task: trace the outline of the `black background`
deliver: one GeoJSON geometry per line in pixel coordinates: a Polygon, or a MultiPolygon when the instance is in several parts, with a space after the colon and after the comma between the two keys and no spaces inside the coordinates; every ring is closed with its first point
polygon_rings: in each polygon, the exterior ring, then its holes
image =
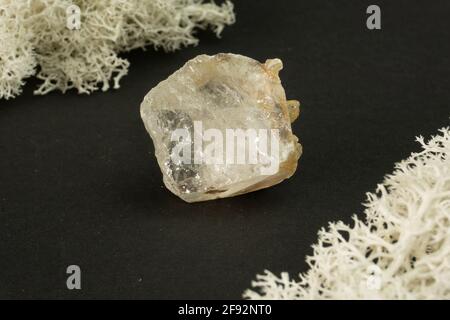
{"type": "Polygon", "coordinates": [[[21,97],[0,103],[0,298],[125,298],[238,299],[256,274],[268,269],[275,272],[288,271],[293,275],[306,270],[305,256],[311,253],[319,229],[336,220],[350,222],[352,213],[362,214],[365,191],[372,191],[393,168],[393,163],[420,149],[414,139],[419,133],[427,137],[449,123],[449,53],[450,7],[448,1],[252,1],[236,0],[237,23],[224,31],[222,39],[217,39],[209,32],[199,32],[200,45],[172,53],[138,50],[124,56],[131,60],[130,74],[121,81],[121,90],[85,95],[53,93],[46,96],[32,96],[37,81],[29,80],[21,97]],[[290,179],[272,188],[234,198],[194,204],[184,203],[164,188],[151,143],[140,118],[139,105],[146,92],[189,60],[201,53],[214,54],[219,52],[239,53],[261,60],[277,57],[283,60],[285,67],[281,74],[288,98],[302,101],[302,114],[293,127],[305,148],[297,173],[290,179]],[[366,27],[366,7],[377,3],[382,9],[382,31],[369,31],[366,27]],[[66,290],[66,266],[76,264],[82,268],[82,291],[66,290]]]}

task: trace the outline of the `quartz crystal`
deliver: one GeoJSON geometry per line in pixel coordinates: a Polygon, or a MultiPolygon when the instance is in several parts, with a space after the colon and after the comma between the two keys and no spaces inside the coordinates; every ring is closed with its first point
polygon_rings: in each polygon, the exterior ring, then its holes
{"type": "Polygon", "coordinates": [[[189,61],[180,69],[160,83],[147,94],[141,105],[141,116],[154,144],[156,157],[163,175],[163,180],[167,188],[186,202],[194,202],[234,196],[272,186],[291,176],[295,172],[301,152],[301,147],[296,136],[292,133],[291,124],[299,115],[299,101],[287,100],[278,73],[283,67],[280,59],[269,59],[263,64],[253,59],[241,55],[221,53],[213,56],[201,55],[189,61]]]}

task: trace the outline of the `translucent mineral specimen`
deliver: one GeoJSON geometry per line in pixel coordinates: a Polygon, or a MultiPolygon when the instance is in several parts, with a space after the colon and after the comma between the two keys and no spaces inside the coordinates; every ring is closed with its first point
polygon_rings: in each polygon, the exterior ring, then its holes
{"type": "Polygon", "coordinates": [[[154,143],[156,156],[161,169],[166,187],[179,197],[188,202],[202,201],[233,196],[272,186],[291,176],[295,172],[301,152],[301,147],[296,136],[292,134],[291,124],[299,115],[299,101],[287,101],[278,74],[283,67],[280,59],[271,59],[262,64],[250,58],[239,55],[222,53],[214,56],[201,55],[189,61],[166,80],[161,82],[146,95],[141,106],[141,115],[146,128],[154,143]]]}

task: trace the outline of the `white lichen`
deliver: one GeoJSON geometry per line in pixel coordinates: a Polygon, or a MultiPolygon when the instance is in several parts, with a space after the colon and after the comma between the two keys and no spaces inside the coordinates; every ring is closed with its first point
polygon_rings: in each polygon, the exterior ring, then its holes
{"type": "Polygon", "coordinates": [[[450,299],[450,129],[446,128],[426,143],[422,137],[417,138],[423,149],[420,153],[414,153],[406,160],[396,164],[394,172],[386,177],[383,184],[378,185],[376,193],[368,193],[364,221],[354,216],[352,226],[339,222],[330,224],[328,228],[320,230],[318,243],[313,246],[313,255],[306,258],[310,269],[306,273],[300,274],[298,280],[293,279],[285,272],[279,277],[268,271],[257,276],[257,280],[252,282],[253,290],[247,290],[244,294],[244,298],[257,299],[450,299]]]}
{"type": "Polygon", "coordinates": [[[34,74],[35,70],[36,62],[31,41],[31,36],[26,28],[24,23],[26,19],[24,10],[19,10],[20,7],[12,2],[6,6],[4,0],[0,0],[0,92],[0,98],[4,98],[9,99],[21,93],[21,88],[24,83],[24,79],[34,74]]]}
{"type": "Polygon", "coordinates": [[[54,90],[64,91],[74,88],[80,93],[90,93],[101,88],[104,92],[112,86],[118,89],[120,79],[128,73],[129,61],[118,56],[122,52],[150,46],[167,51],[172,51],[188,45],[196,45],[195,29],[211,27],[218,37],[225,26],[234,23],[233,5],[228,0],[219,6],[213,2],[206,3],[202,0],[99,0],[95,1],[83,0],[0,0],[0,98],[10,98],[20,94],[24,79],[32,75],[37,71],[37,77],[43,81],[34,94],[45,94],[54,90]],[[81,9],[80,29],[74,31],[67,27],[68,14],[67,9],[74,4],[81,9]]]}

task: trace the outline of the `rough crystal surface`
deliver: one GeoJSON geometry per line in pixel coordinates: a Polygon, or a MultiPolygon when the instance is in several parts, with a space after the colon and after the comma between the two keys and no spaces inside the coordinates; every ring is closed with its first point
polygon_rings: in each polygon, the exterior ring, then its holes
{"type": "Polygon", "coordinates": [[[292,134],[291,123],[299,115],[299,103],[293,100],[287,101],[278,73],[283,67],[280,59],[269,59],[263,64],[245,56],[221,53],[213,56],[201,55],[187,62],[184,66],[154,88],[145,97],[141,106],[141,115],[146,128],[153,141],[156,155],[166,187],[179,197],[188,202],[202,201],[233,196],[272,186],[291,176],[295,172],[301,152],[301,147],[296,136],[292,134]],[[239,145],[238,136],[228,136],[228,130],[240,130],[245,133],[239,145]],[[174,132],[181,129],[190,134],[189,138],[174,139],[174,132]],[[263,148],[261,135],[251,135],[250,131],[258,133],[267,132],[267,148],[263,148]],[[190,156],[191,162],[174,159],[174,153],[184,156],[190,156]],[[268,174],[266,169],[275,163],[279,164],[268,174]],[[251,152],[256,152],[258,161],[251,160],[251,152]],[[278,142],[277,150],[271,143],[275,138],[278,142]],[[246,161],[240,162],[236,159],[243,154],[246,161]],[[276,137],[269,134],[274,130],[278,131],[276,137]],[[215,134],[207,138],[207,130],[215,134]],[[184,148],[180,149],[178,143],[182,142],[184,148]],[[223,158],[219,152],[222,145],[223,158]],[[230,141],[229,137],[237,140],[230,141]]]}

